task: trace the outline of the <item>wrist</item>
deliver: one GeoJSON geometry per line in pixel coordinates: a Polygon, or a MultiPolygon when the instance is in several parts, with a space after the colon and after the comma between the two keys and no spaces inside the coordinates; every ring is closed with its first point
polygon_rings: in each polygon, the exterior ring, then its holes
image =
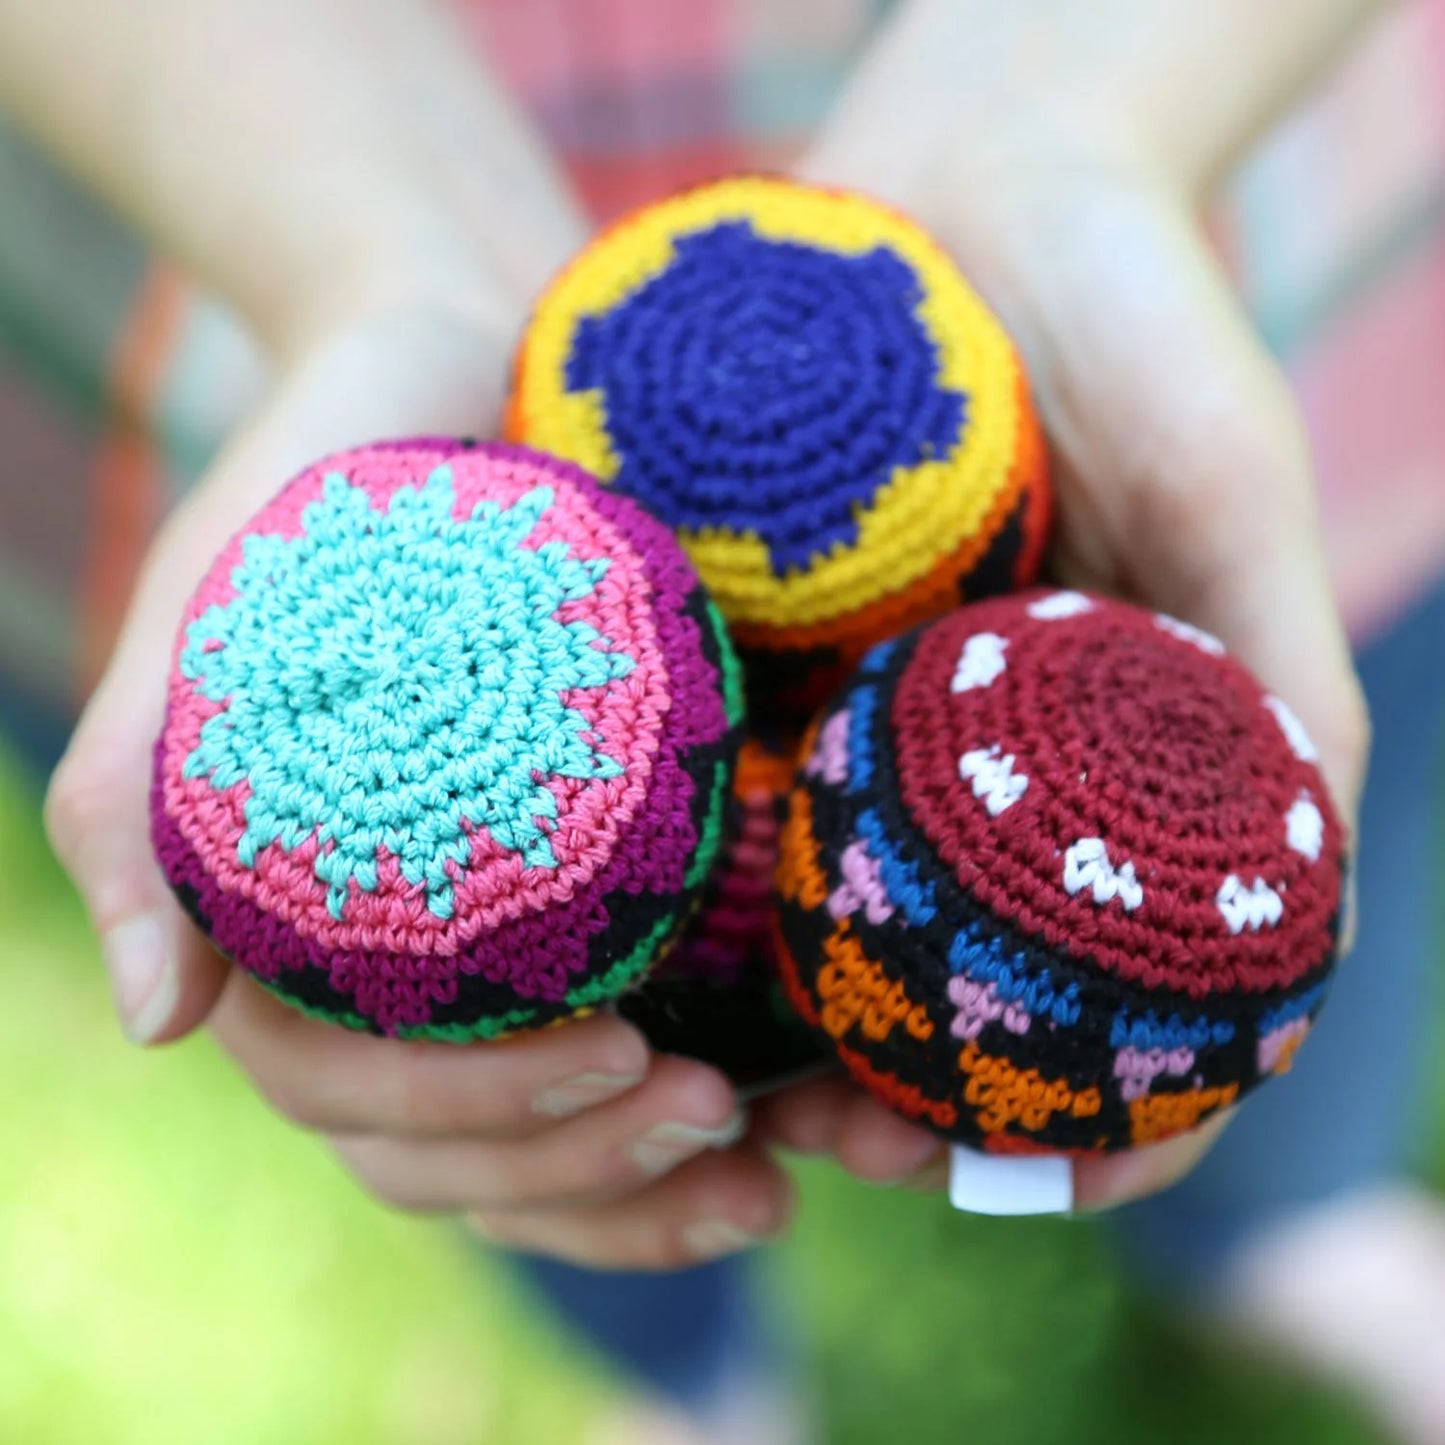
{"type": "Polygon", "coordinates": [[[864,63],[820,142],[813,172],[823,178],[850,172],[875,177],[869,188],[884,194],[924,194],[929,186],[968,184],[976,177],[1008,186],[1019,173],[1031,185],[1033,171],[1070,163],[1170,191],[1193,205],[1239,153],[1318,73],[1383,0],[1223,0],[1205,7],[1189,0],[1039,0],[1024,7],[1011,0],[913,0],[898,12],[864,63]]]}
{"type": "Polygon", "coordinates": [[[379,186],[368,192],[366,203],[351,207],[351,220],[331,223],[325,238],[311,237],[296,247],[282,247],[274,265],[253,268],[261,287],[242,299],[242,308],[282,369],[338,333],[350,330],[377,316],[423,313],[446,317],[471,332],[497,337],[508,351],[540,286],[580,243],[581,225],[551,224],[515,210],[508,217],[509,232],[503,243],[462,199],[392,193],[379,186]]]}
{"type": "Polygon", "coordinates": [[[428,228],[414,216],[403,234],[359,230],[352,243],[314,261],[275,267],[265,290],[250,298],[249,316],[282,372],[297,364],[334,337],[368,325],[371,318],[420,312],[443,312],[480,331],[504,334],[518,306],[482,255],[480,246],[468,247],[464,234],[449,227],[428,228]]]}

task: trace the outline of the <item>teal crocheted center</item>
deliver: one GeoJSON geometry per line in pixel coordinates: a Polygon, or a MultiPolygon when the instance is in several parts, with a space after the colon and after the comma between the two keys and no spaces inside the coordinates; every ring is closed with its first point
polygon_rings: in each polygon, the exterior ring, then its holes
{"type": "Polygon", "coordinates": [[[443,464],[418,488],[398,488],[384,511],[339,472],[325,476],[321,498],[303,513],[301,537],[249,534],[231,578],[235,599],[206,609],[189,627],[178,667],[204,697],[227,705],[206,723],[183,771],[221,791],[246,781],[251,788],[235,856],[248,869],[270,843],[292,852],[314,837],[319,844],[313,867],[339,920],[352,885],[374,892],[382,850],[396,858],[406,882],[424,888],[428,908],[444,921],[453,913],[453,887],[472,851],[470,831],[482,828],[531,867],[557,868],[547,829],[558,813],[549,778],[612,778],[623,769],[595,746],[587,717],[560,699],[569,690],[599,688],[632,672],[636,661],[584,621],[558,621],[558,608],[591,595],[609,566],[605,558],[577,558],[563,540],[523,545],[555,499],[552,487],[536,487],[508,506],[484,500],[457,521],[451,468],[443,464]]]}

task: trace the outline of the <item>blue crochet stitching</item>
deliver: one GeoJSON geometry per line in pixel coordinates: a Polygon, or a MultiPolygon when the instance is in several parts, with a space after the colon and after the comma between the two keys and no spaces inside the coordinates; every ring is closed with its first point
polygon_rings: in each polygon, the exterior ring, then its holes
{"type": "Polygon", "coordinates": [[[1077,983],[1071,981],[1059,990],[1045,971],[1031,969],[1022,954],[1007,954],[999,936],[981,936],[975,924],[955,935],[950,948],[949,963],[953,975],[963,974],[977,982],[994,984],[998,996],[1007,1003],[1019,1003],[1033,1018],[1045,1018],[1062,1028],[1078,1023],[1081,1009],[1081,993],[1077,983]]]}
{"type": "Polygon", "coordinates": [[[1321,1005],[1330,985],[1327,980],[1263,1013],[1258,1020],[1257,1029],[1259,1035],[1263,1037],[1282,1025],[1312,1013],[1321,1005]]]}
{"type": "Polygon", "coordinates": [[[398,489],[383,512],[338,472],[324,478],[322,498],[305,509],[300,537],[248,534],[232,577],[236,599],[208,609],[190,625],[179,666],[203,696],[227,704],[205,727],[183,770],[219,789],[250,783],[237,859],[247,868],[274,841],[290,852],[317,836],[316,877],[327,884],[329,911],[339,920],[351,886],[376,891],[380,848],[395,856],[407,882],[424,886],[429,909],[445,920],[453,909],[453,873],[466,865],[474,829],[483,828],[532,867],[557,867],[547,830],[558,810],[547,779],[616,777],[621,765],[598,750],[584,715],[561,700],[569,689],[600,687],[631,672],[635,662],[583,621],[558,622],[557,608],[589,595],[610,565],[606,559],[575,559],[560,540],[529,548],[526,541],[555,498],[551,487],[536,487],[507,508],[486,500],[456,521],[451,470],[442,465],[419,488],[398,489]]]}
{"type": "Polygon", "coordinates": [[[900,642],[895,638],[878,644],[869,649],[860,662],[858,668],[858,673],[872,675],[885,671],[900,642]]]}
{"type": "Polygon", "coordinates": [[[955,448],[966,422],[966,396],[938,385],[938,349],[917,312],[924,295],[914,271],[890,249],[846,257],[797,242],[760,237],[747,221],[731,221],[676,239],[670,263],[609,311],[580,320],[565,370],[568,390],[602,392],[610,441],[622,465],[614,482],[673,527],[753,532],[762,540],[779,576],[858,540],[859,518],[896,470],[946,456],[955,448]]]}
{"type": "Polygon", "coordinates": [[[874,767],[872,729],[878,703],[878,689],[871,685],[854,687],[848,698],[849,717],[848,730],[848,775],[847,792],[856,794],[864,791],[871,785],[874,767]]]}
{"type": "Polygon", "coordinates": [[[917,926],[926,925],[937,916],[933,882],[920,880],[918,864],[904,858],[891,840],[883,822],[875,810],[869,809],[861,813],[857,820],[858,833],[865,842],[867,852],[878,864],[884,889],[890,903],[901,910],[908,923],[917,926]]]}
{"type": "Polygon", "coordinates": [[[1186,1023],[1175,1013],[1163,1021],[1151,1010],[1142,1015],[1133,1016],[1122,1008],[1115,1016],[1111,1026],[1110,1047],[1116,1050],[1128,1047],[1143,1051],[1157,1049],[1169,1052],[1186,1047],[1197,1055],[1208,1047],[1219,1047],[1227,1044],[1235,1037],[1235,1027],[1230,1021],[1199,1019],[1186,1023]]]}

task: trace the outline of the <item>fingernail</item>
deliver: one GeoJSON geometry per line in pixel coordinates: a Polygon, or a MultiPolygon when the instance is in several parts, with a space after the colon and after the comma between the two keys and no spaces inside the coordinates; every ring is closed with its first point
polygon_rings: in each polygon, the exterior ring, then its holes
{"type": "Polygon", "coordinates": [[[946,1154],[942,1154],[915,1172],[901,1179],[889,1182],[885,1187],[909,1189],[919,1191],[930,1191],[944,1188],[948,1183],[950,1175],[950,1164],[946,1154]]]}
{"type": "Polygon", "coordinates": [[[142,1046],[151,1042],[162,1032],[174,1013],[179,991],[178,971],[165,929],[155,917],[143,914],[115,927],[105,936],[102,946],[104,962],[110,977],[114,998],[124,1034],[131,1042],[142,1046]]]}
{"type": "Polygon", "coordinates": [[[533,1098],[532,1107],[535,1112],[555,1118],[566,1118],[607,1101],[637,1086],[642,1080],[643,1074],[625,1076],[594,1072],[577,1075],[561,1083],[543,1089],[533,1098]]]}
{"type": "Polygon", "coordinates": [[[912,1148],[901,1151],[901,1161],[888,1178],[879,1181],[886,1187],[902,1187],[910,1185],[919,1173],[928,1169],[938,1161],[942,1147],[939,1140],[934,1136],[918,1131],[918,1137],[912,1148]]]}
{"type": "Polygon", "coordinates": [[[683,1237],[689,1251],[696,1259],[703,1261],[715,1259],[741,1251],[756,1243],[756,1238],[727,1220],[704,1220],[688,1226],[683,1230],[683,1237]]]}
{"type": "Polygon", "coordinates": [[[711,1128],[673,1122],[659,1124],[635,1141],[630,1150],[632,1159],[644,1173],[654,1176],[661,1175],[708,1148],[725,1148],[737,1142],[746,1130],[747,1114],[739,1108],[725,1124],[711,1128]]]}

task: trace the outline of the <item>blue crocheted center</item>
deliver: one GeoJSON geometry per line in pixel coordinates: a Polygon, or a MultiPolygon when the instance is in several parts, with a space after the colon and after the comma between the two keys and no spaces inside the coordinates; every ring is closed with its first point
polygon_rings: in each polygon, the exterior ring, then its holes
{"type": "Polygon", "coordinates": [[[531,866],[557,867],[547,831],[558,811],[548,778],[606,778],[620,773],[619,763],[599,752],[585,716],[560,700],[566,690],[601,687],[628,674],[636,663],[585,622],[556,620],[561,605],[590,595],[610,564],[604,559],[576,559],[561,540],[529,548],[526,540],[555,499],[551,487],[534,488],[508,507],[484,500],[457,521],[451,468],[441,465],[419,489],[403,487],[382,511],[338,472],[324,478],[322,498],[305,509],[300,537],[248,534],[232,578],[235,600],[210,607],[190,625],[179,666],[203,696],[227,705],[205,725],[183,768],[188,778],[206,777],[217,790],[250,783],[237,859],[252,868],[259,850],[276,841],[289,852],[318,837],[314,874],[328,887],[328,909],[339,920],[351,887],[376,890],[380,849],[394,855],[407,882],[423,886],[430,911],[444,920],[453,912],[453,883],[471,854],[470,830],[482,827],[531,866]]]}
{"type": "Polygon", "coordinates": [[[836,547],[857,542],[859,517],[896,470],[945,456],[955,447],[965,423],[966,397],[938,385],[938,350],[917,313],[923,294],[913,269],[886,247],[852,257],[758,236],[747,222],[730,222],[677,239],[673,261],[609,312],[580,320],[568,361],[566,383],[571,391],[601,390],[612,448],[622,463],[614,482],[674,527],[755,533],[765,544],[777,574],[807,567],[836,547]]]}

